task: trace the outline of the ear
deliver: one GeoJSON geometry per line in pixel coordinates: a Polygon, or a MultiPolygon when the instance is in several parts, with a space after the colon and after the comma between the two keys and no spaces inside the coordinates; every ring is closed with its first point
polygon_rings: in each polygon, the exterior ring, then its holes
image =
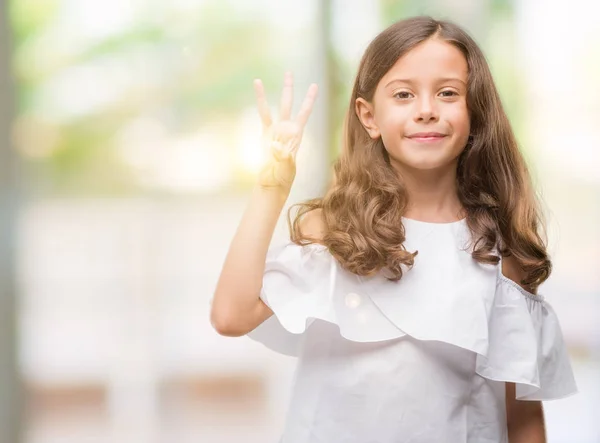
{"type": "Polygon", "coordinates": [[[376,139],[380,137],[380,133],[379,129],[376,124],[374,117],[374,109],[372,104],[362,98],[357,98],[355,102],[355,111],[359,119],[371,138],[376,139]]]}

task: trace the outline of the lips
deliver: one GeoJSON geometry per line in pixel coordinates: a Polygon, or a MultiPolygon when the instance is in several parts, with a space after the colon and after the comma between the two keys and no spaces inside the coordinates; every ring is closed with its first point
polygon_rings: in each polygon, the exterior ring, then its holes
{"type": "Polygon", "coordinates": [[[441,138],[446,136],[446,134],[444,134],[436,132],[421,132],[417,133],[414,133],[407,137],[413,139],[417,138],[418,139],[437,138],[441,138]]]}
{"type": "Polygon", "coordinates": [[[407,137],[411,140],[420,143],[430,143],[439,141],[446,137],[446,134],[439,133],[435,132],[421,132],[419,133],[414,133],[407,137]]]}

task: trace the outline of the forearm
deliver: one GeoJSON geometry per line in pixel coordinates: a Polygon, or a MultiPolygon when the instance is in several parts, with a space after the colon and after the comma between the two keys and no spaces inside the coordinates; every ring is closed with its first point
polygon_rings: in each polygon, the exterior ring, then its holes
{"type": "Polygon", "coordinates": [[[251,311],[258,301],[265,265],[266,255],[278,220],[289,193],[280,190],[272,189],[267,189],[257,186],[253,191],[248,205],[232,241],[221,272],[213,297],[211,312],[211,318],[217,323],[234,321],[251,311]]]}
{"type": "Polygon", "coordinates": [[[508,422],[508,429],[509,443],[546,443],[546,436],[543,410],[540,403],[533,412],[529,411],[526,413],[519,414],[516,410],[508,422]]]}

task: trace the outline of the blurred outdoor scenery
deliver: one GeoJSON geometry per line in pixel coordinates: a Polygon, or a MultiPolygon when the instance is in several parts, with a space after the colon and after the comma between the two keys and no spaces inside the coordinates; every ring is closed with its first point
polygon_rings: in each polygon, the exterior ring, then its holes
{"type": "MultiPolygon", "coordinates": [[[[209,302],[230,241],[239,222],[261,160],[260,127],[252,81],[262,78],[275,116],[285,69],[295,73],[295,110],[312,82],[321,89],[300,150],[297,179],[287,205],[322,194],[330,177],[330,164],[339,151],[341,127],[358,61],[369,41],[389,24],[411,15],[426,14],[463,24],[482,47],[546,207],[554,272],[540,290],[559,314],[581,393],[567,399],[545,403],[548,437],[551,443],[600,443],[600,105],[600,3],[591,1],[425,0],[169,0],[5,0],[0,11],[0,137],[2,197],[0,340],[0,443],[189,443],[276,443],[283,421],[295,360],[271,352],[247,338],[227,338],[217,335],[209,324],[209,302]]],[[[283,216],[275,238],[287,235],[283,216]]]]}

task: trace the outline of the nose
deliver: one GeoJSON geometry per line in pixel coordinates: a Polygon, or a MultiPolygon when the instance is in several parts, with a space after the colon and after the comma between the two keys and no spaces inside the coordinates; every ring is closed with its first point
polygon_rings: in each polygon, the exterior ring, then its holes
{"type": "Polygon", "coordinates": [[[431,98],[427,96],[423,96],[418,100],[416,100],[416,107],[414,119],[417,122],[428,122],[437,120],[439,117],[438,112],[435,101],[431,98]]]}

